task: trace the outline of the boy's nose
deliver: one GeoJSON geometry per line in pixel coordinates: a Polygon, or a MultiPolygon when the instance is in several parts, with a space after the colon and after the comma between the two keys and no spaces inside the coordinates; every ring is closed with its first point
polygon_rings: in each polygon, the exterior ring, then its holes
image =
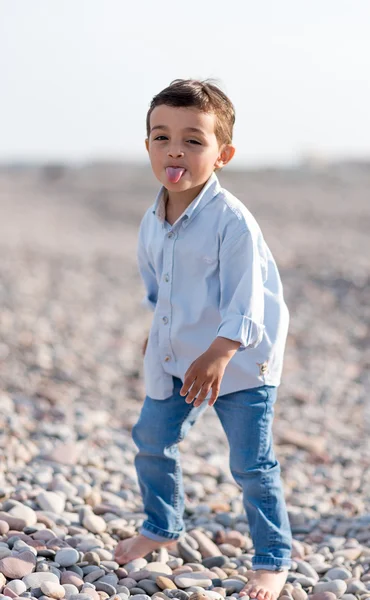
{"type": "Polygon", "coordinates": [[[181,150],[178,149],[168,150],[168,156],[172,158],[184,157],[184,152],[181,150]]]}

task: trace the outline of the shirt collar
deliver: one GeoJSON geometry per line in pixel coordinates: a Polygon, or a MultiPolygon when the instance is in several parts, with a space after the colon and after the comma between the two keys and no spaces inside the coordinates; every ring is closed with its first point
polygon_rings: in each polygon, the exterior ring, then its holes
{"type": "MultiPolygon", "coordinates": [[[[218,194],[221,188],[219,181],[214,171],[198,195],[177,220],[184,219],[183,226],[187,226],[192,218],[203,208],[208,204],[208,202],[218,194]]],[[[153,214],[156,215],[159,221],[164,224],[166,212],[167,190],[163,185],[159,191],[156,198],[153,210],[153,214]]]]}

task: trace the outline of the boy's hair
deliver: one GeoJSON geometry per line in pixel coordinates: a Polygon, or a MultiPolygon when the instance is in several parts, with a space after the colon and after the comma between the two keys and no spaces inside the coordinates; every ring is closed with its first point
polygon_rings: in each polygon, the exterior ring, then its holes
{"type": "Polygon", "coordinates": [[[162,105],[177,107],[196,108],[201,111],[207,113],[214,113],[216,117],[215,134],[220,145],[232,143],[233,126],[235,122],[235,110],[231,101],[221,89],[209,80],[202,81],[189,79],[190,80],[176,79],[169,86],[153,97],[148,111],[146,120],[147,136],[149,139],[150,131],[150,116],[155,107],[162,105]]]}

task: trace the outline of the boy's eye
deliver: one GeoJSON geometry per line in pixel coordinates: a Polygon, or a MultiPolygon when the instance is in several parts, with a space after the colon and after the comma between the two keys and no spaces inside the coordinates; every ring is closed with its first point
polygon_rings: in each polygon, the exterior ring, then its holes
{"type": "Polygon", "coordinates": [[[161,141],[163,139],[167,139],[167,137],[163,135],[159,135],[161,136],[157,136],[157,137],[153,139],[161,141]]]}
{"type": "Polygon", "coordinates": [[[187,141],[190,141],[188,142],[194,144],[201,145],[200,142],[199,142],[196,140],[191,139],[187,141]]]}

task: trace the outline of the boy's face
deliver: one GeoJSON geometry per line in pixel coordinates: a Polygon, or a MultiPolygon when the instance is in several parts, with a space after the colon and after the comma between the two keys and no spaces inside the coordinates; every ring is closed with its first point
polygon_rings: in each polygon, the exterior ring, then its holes
{"type": "Polygon", "coordinates": [[[215,134],[215,123],[216,117],[214,113],[203,113],[197,109],[159,105],[152,112],[150,118],[150,134],[146,144],[154,174],[157,178],[170,192],[181,192],[202,185],[208,180],[214,169],[223,167],[230,161],[236,149],[230,144],[226,144],[220,147],[215,134]]]}

